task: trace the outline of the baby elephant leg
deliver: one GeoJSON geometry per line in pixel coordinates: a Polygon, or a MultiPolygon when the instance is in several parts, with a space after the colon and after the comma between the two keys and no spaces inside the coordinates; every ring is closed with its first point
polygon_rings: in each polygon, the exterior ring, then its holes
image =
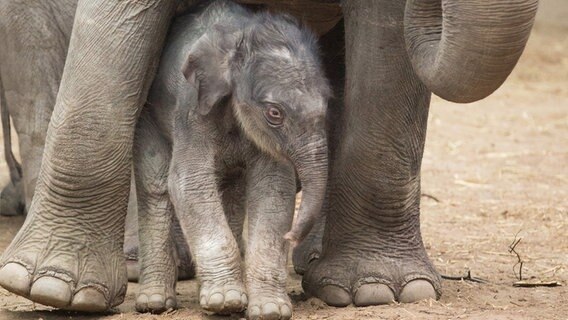
{"type": "MultiPolygon", "coordinates": [[[[214,150],[197,150],[189,146],[207,146],[212,144],[208,141],[193,142],[189,137],[180,140],[174,147],[172,165],[169,176],[169,189],[176,213],[184,234],[188,240],[196,268],[196,275],[200,282],[199,302],[202,307],[206,310],[221,314],[240,312],[246,307],[247,301],[246,291],[242,281],[241,260],[239,249],[225,216],[224,210],[214,163],[214,150]],[[184,145],[183,141],[188,141],[190,145],[184,145]]],[[[202,138],[193,136],[194,140],[202,138]]]]}
{"type": "Polygon", "coordinates": [[[163,139],[157,129],[149,119],[143,114],[140,119],[136,133],[136,138],[134,150],[134,159],[136,178],[136,185],[138,204],[139,244],[139,258],[140,268],[139,289],[136,300],[136,310],[140,312],[147,312],[158,313],[176,307],[176,297],[175,292],[177,264],[175,258],[175,249],[171,231],[172,229],[173,207],[169,199],[167,185],[167,175],[169,170],[170,152],[167,141],[163,139]]]}
{"type": "Polygon", "coordinates": [[[288,244],[284,238],[292,223],[294,211],[296,188],[294,171],[291,164],[277,163],[270,159],[262,158],[252,166],[247,178],[248,239],[246,253],[246,284],[249,297],[248,314],[249,319],[290,319],[292,314],[292,307],[286,289],[288,244]]]}
{"type": "MultiPolygon", "coordinates": [[[[138,282],[140,275],[140,267],[138,259],[139,243],[138,239],[139,235],[138,220],[138,203],[136,195],[135,180],[134,178],[131,186],[131,190],[129,198],[128,211],[126,218],[125,234],[124,251],[126,259],[128,280],[132,282],[138,282]]],[[[175,244],[176,259],[177,263],[178,276],[177,280],[183,280],[192,279],[195,275],[193,263],[187,242],[183,234],[178,221],[174,214],[171,234],[175,244]]]]}

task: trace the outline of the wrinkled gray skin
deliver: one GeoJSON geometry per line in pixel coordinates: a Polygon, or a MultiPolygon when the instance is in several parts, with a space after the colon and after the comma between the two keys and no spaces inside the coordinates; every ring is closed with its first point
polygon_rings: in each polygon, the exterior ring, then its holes
{"type": "MultiPolygon", "coordinates": [[[[383,304],[394,301],[407,302],[440,296],[440,278],[426,255],[420,232],[420,169],[431,92],[455,102],[471,102],[486,97],[502,84],[518,61],[529,35],[537,8],[537,0],[458,1],[410,0],[346,1],[341,2],[345,30],[324,41],[323,47],[344,47],[345,59],[329,51],[324,61],[345,61],[345,81],[332,78],[334,92],[344,91],[345,103],[336,109],[329,147],[331,151],[325,222],[320,254],[296,255],[318,257],[305,265],[303,285],[305,291],[334,306],[383,304]]],[[[61,83],[48,132],[36,189],[26,222],[0,260],[0,286],[39,303],[72,310],[101,311],[121,303],[125,294],[126,276],[122,246],[131,168],[131,154],[135,125],[156,70],[157,61],[177,2],[173,0],[114,1],[102,0],[80,0],[61,83]]],[[[265,4],[307,15],[328,22],[330,1],[302,1],[266,0],[265,4]]],[[[11,21],[17,1],[0,0],[0,24],[11,21]]],[[[318,248],[315,241],[304,248],[318,248]]]]}
{"type": "Polygon", "coordinates": [[[295,242],[303,238],[321,211],[327,177],[327,140],[325,132],[325,117],[330,89],[321,69],[314,35],[306,29],[302,30],[292,18],[261,13],[253,14],[238,4],[218,0],[194,13],[176,19],[170,31],[158,71],[136,131],[134,158],[139,204],[141,274],[136,308],[140,311],[160,312],[176,306],[174,252],[170,231],[174,208],[189,243],[200,282],[200,304],[204,309],[220,313],[239,312],[247,308],[249,318],[290,319],[292,307],[286,289],[287,270],[286,266],[288,246],[285,237],[291,226],[294,212],[297,170],[303,190],[303,198],[295,225],[288,237],[295,242]],[[248,238],[245,255],[244,274],[241,274],[241,257],[238,243],[242,233],[245,211],[248,216],[248,238]]]}
{"type": "MultiPolygon", "coordinates": [[[[10,216],[24,214],[30,206],[38,176],[49,122],[56,98],[68,48],[77,0],[63,1],[13,1],[9,7],[9,17],[2,16],[1,24],[0,57],[0,105],[2,109],[2,126],[6,159],[10,172],[10,181],[0,192],[0,215],[10,216]],[[18,164],[12,153],[9,125],[10,116],[17,132],[22,165],[18,164]]],[[[128,275],[129,280],[137,281],[139,272],[138,261],[138,236],[136,190],[131,189],[126,227],[124,251],[127,259],[128,275]]],[[[174,229],[180,241],[176,241],[178,272],[179,278],[184,279],[192,277],[194,272],[187,246],[183,238],[179,224],[175,221],[174,229]]]]}

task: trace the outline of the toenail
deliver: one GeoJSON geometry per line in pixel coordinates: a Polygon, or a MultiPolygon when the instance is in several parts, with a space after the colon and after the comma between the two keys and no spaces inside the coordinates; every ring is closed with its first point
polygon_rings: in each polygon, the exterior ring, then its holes
{"type": "Polygon", "coordinates": [[[32,276],[25,267],[20,264],[16,263],[8,263],[0,269],[0,285],[9,291],[22,296],[27,297],[29,296],[32,276]]]}
{"type": "Polygon", "coordinates": [[[257,306],[250,306],[248,310],[248,315],[249,319],[253,319],[251,320],[258,319],[260,316],[260,308],[257,306]]]}
{"type": "Polygon", "coordinates": [[[57,278],[45,276],[36,280],[32,285],[30,292],[30,296],[31,300],[42,304],[59,308],[67,307],[71,301],[72,294],[70,286],[67,282],[57,278]]]}
{"type": "Polygon", "coordinates": [[[230,290],[225,293],[224,302],[224,307],[227,308],[235,308],[240,307],[242,306],[241,293],[238,291],[234,290],[230,290]]]}
{"type": "Polygon", "coordinates": [[[400,303],[410,303],[422,300],[429,299],[436,299],[437,295],[433,286],[429,281],[422,279],[418,279],[409,282],[405,285],[400,294],[399,299],[400,303]]]}
{"type": "Polygon", "coordinates": [[[147,312],[148,310],[148,298],[146,294],[139,294],[136,299],[136,310],[139,312],[147,312]]]}
{"type": "Polygon", "coordinates": [[[268,318],[271,319],[279,318],[280,312],[278,305],[277,305],[274,303],[266,303],[267,304],[264,304],[262,310],[263,316],[268,318]]]}
{"type": "Polygon", "coordinates": [[[173,298],[168,298],[166,301],[166,309],[176,309],[177,305],[177,303],[175,299],[173,298]]]}
{"type": "Polygon", "coordinates": [[[225,293],[225,301],[232,300],[230,301],[235,300],[240,302],[241,300],[241,294],[239,291],[235,290],[230,290],[225,293]]]}
{"type": "Polygon", "coordinates": [[[139,294],[137,298],[137,302],[144,303],[142,304],[147,304],[148,302],[148,296],[145,294],[139,294]]]}
{"type": "Polygon", "coordinates": [[[99,312],[106,311],[108,308],[107,302],[104,295],[98,290],[91,287],[86,287],[81,289],[76,293],[74,297],[71,305],[71,309],[76,311],[99,312]]]}
{"type": "Polygon", "coordinates": [[[383,284],[376,283],[374,284],[365,284],[360,286],[355,295],[354,300],[354,304],[357,306],[363,306],[380,305],[394,303],[395,301],[395,297],[393,292],[387,285],[383,284]]]}
{"type": "Polygon", "coordinates": [[[221,307],[223,304],[224,300],[224,296],[220,293],[215,293],[209,297],[208,305],[210,306],[217,307],[221,307]]]}
{"type": "Polygon", "coordinates": [[[162,295],[158,294],[152,294],[148,300],[148,308],[152,311],[156,312],[160,312],[165,310],[165,303],[164,298],[162,295]]]}
{"type": "Polygon", "coordinates": [[[292,316],[292,310],[290,306],[286,305],[282,305],[280,309],[281,311],[281,318],[284,319],[290,319],[292,316]]]}
{"type": "Polygon", "coordinates": [[[351,297],[349,292],[338,286],[334,285],[324,285],[319,291],[318,297],[322,300],[327,304],[331,306],[339,307],[343,307],[348,306],[351,302],[351,297]]]}

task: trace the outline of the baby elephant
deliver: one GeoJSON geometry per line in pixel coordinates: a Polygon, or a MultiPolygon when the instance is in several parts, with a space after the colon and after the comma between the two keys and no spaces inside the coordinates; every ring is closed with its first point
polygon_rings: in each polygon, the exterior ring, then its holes
{"type": "Polygon", "coordinates": [[[315,36],[288,16],[254,13],[231,2],[215,1],[175,20],[145,107],[138,124],[135,147],[136,176],[139,204],[141,276],[136,306],[139,311],[159,312],[176,305],[175,282],[175,251],[170,231],[175,211],[193,256],[200,285],[199,301],[204,309],[220,313],[239,312],[247,308],[250,319],[289,319],[293,310],[286,291],[288,240],[293,243],[301,241],[319,215],[325,192],[328,167],[325,117],[330,89],[319,62],[315,36]],[[242,230],[245,211],[248,217],[248,236],[243,269],[238,243],[242,230]],[[303,190],[303,198],[297,218],[293,221],[297,176],[303,190]]]}

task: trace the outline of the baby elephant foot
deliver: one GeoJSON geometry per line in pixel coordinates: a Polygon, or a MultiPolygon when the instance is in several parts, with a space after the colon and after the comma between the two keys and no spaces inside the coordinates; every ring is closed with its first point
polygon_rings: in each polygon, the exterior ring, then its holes
{"type": "Polygon", "coordinates": [[[248,306],[247,313],[248,319],[253,320],[261,319],[272,320],[289,320],[292,316],[292,306],[288,296],[285,294],[278,297],[253,297],[251,294],[251,300],[248,306]]]}
{"type": "Polygon", "coordinates": [[[218,314],[227,314],[241,312],[244,310],[248,302],[246,291],[242,283],[235,283],[231,284],[227,283],[222,285],[210,284],[203,284],[200,291],[200,304],[203,309],[214,312],[218,314]]]}
{"type": "Polygon", "coordinates": [[[136,310],[143,313],[148,312],[156,314],[164,312],[171,309],[175,309],[177,306],[177,302],[175,294],[175,289],[169,290],[164,288],[148,287],[141,287],[137,295],[136,302],[136,310]]]}

